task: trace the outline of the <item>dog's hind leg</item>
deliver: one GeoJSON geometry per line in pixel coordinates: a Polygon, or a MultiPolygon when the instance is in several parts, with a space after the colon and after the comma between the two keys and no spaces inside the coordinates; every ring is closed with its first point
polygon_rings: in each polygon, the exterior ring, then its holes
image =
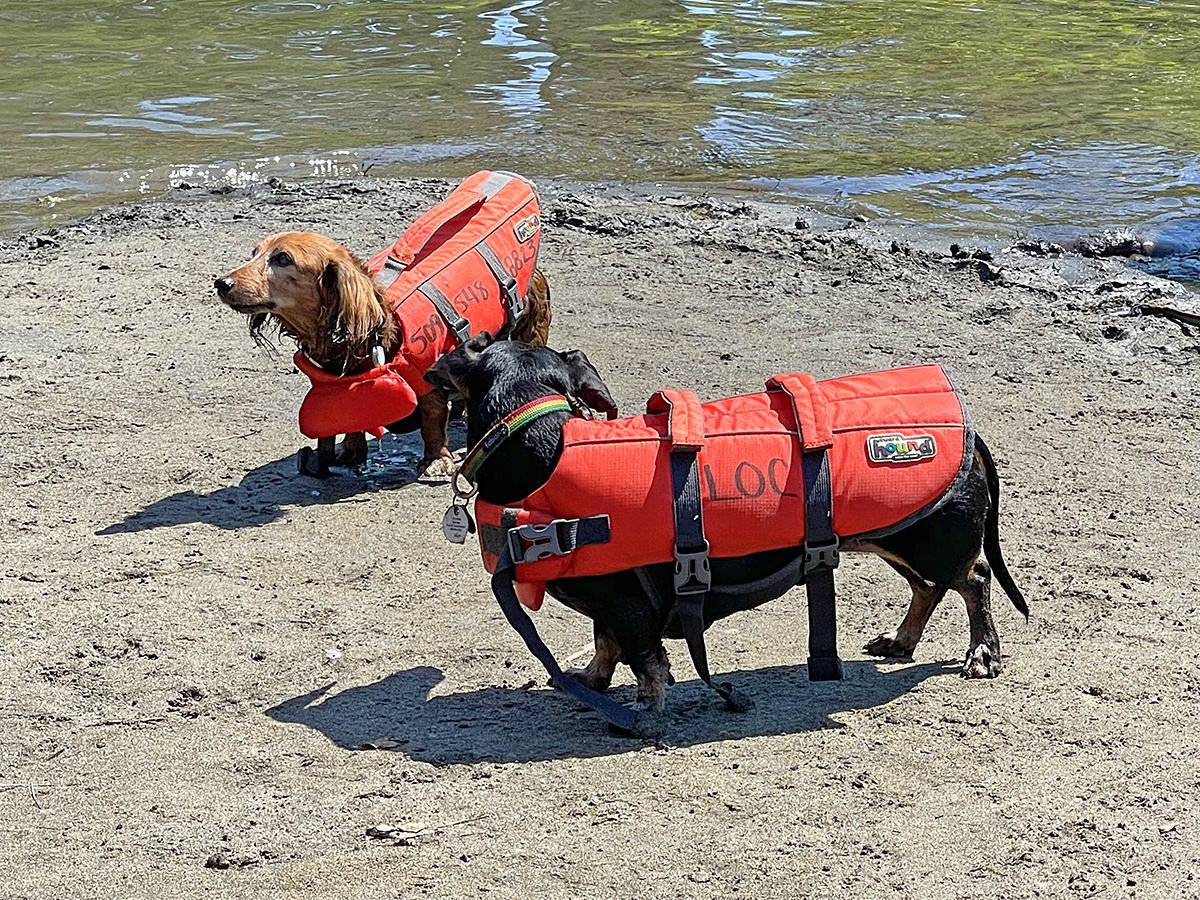
{"type": "Polygon", "coordinates": [[[884,558],[887,563],[908,580],[912,590],[912,598],[903,620],[895,631],[882,634],[867,644],[864,649],[869,654],[878,656],[909,659],[922,635],[930,616],[947,591],[946,587],[927,582],[909,567],[896,560],[884,558]]]}
{"type": "Polygon", "coordinates": [[[961,585],[955,586],[966,602],[970,633],[970,644],[962,670],[964,676],[974,678],[995,678],[1003,672],[1003,666],[999,640],[991,614],[990,590],[991,584],[991,568],[981,555],[966,571],[961,585]]]}
{"type": "Polygon", "coordinates": [[[585,668],[575,668],[567,670],[566,674],[590,689],[602,693],[608,689],[617,664],[621,657],[620,647],[610,629],[598,622],[594,622],[595,652],[593,658],[585,668]]]}

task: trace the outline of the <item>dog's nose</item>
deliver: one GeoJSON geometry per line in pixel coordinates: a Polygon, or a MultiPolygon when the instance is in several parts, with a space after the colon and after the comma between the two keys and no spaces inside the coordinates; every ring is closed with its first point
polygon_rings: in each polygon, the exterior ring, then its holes
{"type": "Polygon", "coordinates": [[[223,297],[229,294],[232,290],[234,286],[233,278],[227,276],[223,276],[215,279],[215,287],[218,294],[223,297]]]}

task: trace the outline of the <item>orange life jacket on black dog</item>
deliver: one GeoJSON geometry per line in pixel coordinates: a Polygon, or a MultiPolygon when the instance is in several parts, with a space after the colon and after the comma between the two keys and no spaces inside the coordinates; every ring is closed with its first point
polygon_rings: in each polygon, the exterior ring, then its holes
{"type": "Polygon", "coordinates": [[[365,263],[368,271],[384,289],[400,329],[401,345],[389,362],[356,376],[340,376],[325,371],[298,351],[294,362],[313,384],[300,409],[300,430],[309,437],[320,438],[365,431],[381,437],[385,427],[415,412],[418,397],[432,389],[422,377],[440,356],[471,336],[485,330],[495,335],[521,315],[537,259],[541,232],[538,200],[531,183],[511,173],[480,171],[464,180],[445,200],[422,215],[396,242],[365,263]]]}
{"type": "Polygon", "coordinates": [[[806,544],[806,501],[802,454],[826,448],[832,481],[832,529],[837,538],[876,536],[895,531],[936,510],[970,466],[975,441],[959,393],[941,366],[930,365],[858,375],[820,382],[807,375],[779,375],[767,382],[768,391],[700,404],[692,392],[662,391],[650,399],[645,415],[611,421],[571,418],[564,426],[562,455],[547,483],[519,503],[503,507],[477,499],[475,507],[484,562],[494,572],[502,542],[511,552],[518,596],[529,609],[541,606],[546,581],[584,575],[601,575],[676,559],[676,524],[673,512],[672,454],[682,448],[696,450],[704,534],[712,557],[731,557],[806,544]],[[561,552],[560,534],[603,517],[608,525],[592,532],[597,542],[578,542],[569,552],[561,552]]]}

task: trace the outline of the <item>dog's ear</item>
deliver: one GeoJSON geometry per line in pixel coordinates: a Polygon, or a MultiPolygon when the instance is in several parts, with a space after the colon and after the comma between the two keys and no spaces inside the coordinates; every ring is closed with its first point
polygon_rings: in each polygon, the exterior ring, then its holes
{"type": "Polygon", "coordinates": [[[321,305],[326,315],[326,330],[333,343],[350,344],[358,355],[367,355],[384,325],[388,312],[378,296],[375,282],[357,259],[348,254],[343,258],[331,260],[325,267],[320,278],[321,305]]]}
{"type": "Polygon", "coordinates": [[[486,348],[495,341],[489,332],[483,331],[462,344],[454,350],[440,357],[424,375],[426,381],[443,392],[448,397],[459,396],[468,396],[467,388],[468,376],[486,348]]]}
{"type": "Polygon", "coordinates": [[[604,413],[610,420],[616,418],[618,411],[614,400],[598,372],[581,350],[569,350],[558,353],[568,368],[572,394],[593,410],[604,413]]]}

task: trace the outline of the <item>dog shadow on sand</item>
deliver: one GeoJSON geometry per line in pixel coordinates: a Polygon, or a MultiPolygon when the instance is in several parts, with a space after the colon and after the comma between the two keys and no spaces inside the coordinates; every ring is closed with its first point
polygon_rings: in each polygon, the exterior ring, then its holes
{"type": "MultiPolygon", "coordinates": [[[[186,489],[161,499],[96,532],[100,535],[136,532],[177,525],[203,523],[229,530],[261,526],[283,518],[290,508],[332,504],[408,485],[420,480],[418,466],[423,453],[423,444],[418,433],[386,434],[382,442],[371,442],[371,452],[365,465],[352,469],[334,468],[328,478],[320,479],[298,474],[295,454],[265,464],[246,473],[238,484],[226,486],[205,494],[186,489]]],[[[449,431],[451,450],[465,446],[465,424],[452,421],[449,431]]],[[[448,483],[447,477],[433,477],[428,483],[448,483]]]]}
{"type": "MultiPolygon", "coordinates": [[[[337,692],[333,682],[269,708],[266,715],[280,722],[301,724],[319,731],[337,746],[352,750],[388,749],[436,766],[483,762],[507,763],[605,756],[639,750],[647,740],[610,733],[600,717],[554,690],[494,687],[430,696],[430,692],[444,680],[438,668],[422,666],[398,672],[374,683],[337,692]]],[[[832,716],[838,713],[880,706],[909,691],[928,678],[956,675],[960,667],[944,661],[917,665],[854,660],[845,664],[845,678],[839,682],[809,683],[805,665],[771,667],[721,675],[755,700],[755,708],[742,714],[726,710],[714,692],[697,679],[670,687],[661,742],[678,746],[843,727],[832,716]]],[[[610,694],[621,703],[632,703],[636,688],[631,685],[614,688],[610,694]]]]}

